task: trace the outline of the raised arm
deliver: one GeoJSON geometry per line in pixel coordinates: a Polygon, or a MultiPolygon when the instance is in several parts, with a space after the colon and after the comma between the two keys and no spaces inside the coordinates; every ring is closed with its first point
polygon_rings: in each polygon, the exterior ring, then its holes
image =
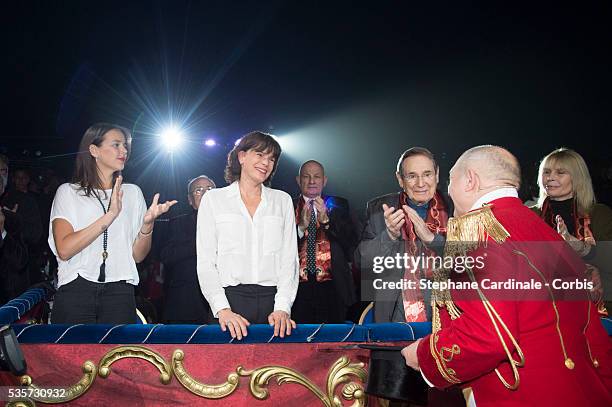
{"type": "MultiPolygon", "coordinates": [[[[122,199],[123,193],[121,189],[122,176],[116,178],[111,199],[111,204],[107,212],[91,224],[83,229],[75,231],[72,224],[60,213],[52,222],[52,232],[58,257],[62,260],[66,261],[83,250],[88,246],[102,234],[118,216],[122,208],[122,199]]],[[[54,206],[61,206],[66,203],[61,200],[68,199],[68,195],[59,195],[55,197],[54,206]]]]}

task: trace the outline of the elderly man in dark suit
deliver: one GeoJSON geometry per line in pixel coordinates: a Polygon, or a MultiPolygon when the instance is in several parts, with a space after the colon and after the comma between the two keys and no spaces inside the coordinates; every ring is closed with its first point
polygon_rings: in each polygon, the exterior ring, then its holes
{"type": "Polygon", "coordinates": [[[0,207],[0,306],[19,295],[27,288],[22,285],[23,279],[20,277],[27,272],[26,268],[28,257],[27,247],[21,235],[21,227],[19,223],[19,219],[16,215],[14,210],[0,207]]]}
{"type": "Polygon", "coordinates": [[[418,280],[431,277],[432,265],[421,260],[420,264],[406,263],[404,259],[417,261],[442,254],[448,217],[452,213],[447,199],[437,189],[439,178],[439,169],[432,152],[421,147],[413,147],[404,152],[400,157],[395,174],[401,191],[380,196],[368,202],[366,212],[366,221],[359,245],[355,254],[355,260],[362,273],[362,298],[374,299],[374,322],[416,322],[428,320],[430,310],[429,303],[429,292],[418,290],[418,280]],[[397,282],[403,279],[416,281],[417,289],[381,289],[382,282],[397,282]],[[391,258],[395,259],[402,258],[402,263],[393,262],[393,267],[384,268],[381,259],[391,258]]]}
{"type": "Polygon", "coordinates": [[[196,268],[196,235],[197,213],[202,196],[211,189],[215,188],[215,182],[205,175],[201,175],[188,182],[188,201],[191,207],[189,212],[172,218],[169,223],[169,240],[160,253],[160,259],[165,268],[165,295],[163,318],[164,323],[183,324],[201,324],[208,323],[212,317],[209,305],[201,293],[196,268]]]}
{"type": "Polygon", "coordinates": [[[323,165],[317,161],[309,160],[302,164],[296,180],[300,188],[301,194],[294,201],[298,239],[300,282],[296,298],[292,308],[292,318],[298,323],[341,323],[345,321],[347,308],[357,300],[349,264],[356,242],[356,238],[350,217],[348,201],[344,198],[323,195],[323,189],[327,182],[323,165]]]}

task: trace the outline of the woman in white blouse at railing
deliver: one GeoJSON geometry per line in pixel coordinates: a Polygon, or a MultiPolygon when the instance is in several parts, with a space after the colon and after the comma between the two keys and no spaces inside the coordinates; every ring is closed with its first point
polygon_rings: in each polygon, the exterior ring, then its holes
{"type": "Polygon", "coordinates": [[[272,136],[261,132],[253,132],[244,136],[228,155],[225,178],[229,186],[212,190],[203,196],[198,212],[197,233],[197,267],[200,287],[223,331],[229,330],[233,338],[241,339],[247,335],[247,327],[252,323],[267,323],[274,326],[274,335],[283,337],[290,334],[296,323],[289,317],[298,286],[297,238],[292,200],[288,193],[268,187],[276,169],[282,148],[272,136]]]}

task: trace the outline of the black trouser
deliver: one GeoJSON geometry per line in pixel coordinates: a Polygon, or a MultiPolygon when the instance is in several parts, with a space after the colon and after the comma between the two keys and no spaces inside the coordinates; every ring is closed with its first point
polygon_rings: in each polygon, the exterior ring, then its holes
{"type": "Polygon", "coordinates": [[[346,316],[346,307],[337,293],[333,281],[317,282],[312,274],[308,281],[300,282],[296,298],[292,308],[291,316],[294,321],[299,324],[310,323],[318,324],[323,323],[344,323],[346,316]]]}
{"type": "Polygon", "coordinates": [[[163,321],[167,324],[206,324],[210,321],[209,316],[211,313],[209,305],[202,294],[198,281],[173,281],[169,282],[169,286],[165,289],[164,300],[163,321]]]}
{"type": "Polygon", "coordinates": [[[275,286],[264,286],[252,284],[242,284],[235,286],[229,286],[225,288],[225,294],[232,311],[239,314],[248,320],[252,324],[268,324],[268,315],[274,311],[274,299],[277,290],[275,286]]]}
{"type": "Polygon", "coordinates": [[[123,281],[117,282],[99,283],[91,282],[79,276],[71,282],[60,287],[55,295],[51,318],[52,323],[63,324],[136,324],[134,286],[123,281]]]}

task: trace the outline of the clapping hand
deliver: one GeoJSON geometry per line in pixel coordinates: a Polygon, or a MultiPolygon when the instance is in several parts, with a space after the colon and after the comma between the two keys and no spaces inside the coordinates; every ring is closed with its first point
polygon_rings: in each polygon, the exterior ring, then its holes
{"type": "Polygon", "coordinates": [[[424,220],[418,214],[415,210],[411,208],[407,205],[403,205],[403,209],[412,223],[413,224],[415,233],[417,236],[423,243],[428,244],[432,242],[435,236],[429,229],[426,224],[424,220]]]}
{"type": "Polygon", "coordinates": [[[114,217],[115,220],[119,215],[122,209],[122,204],[123,192],[121,188],[122,182],[122,176],[118,176],[115,180],[115,184],[114,184],[112,193],[110,206],[108,210],[114,217]]]}
{"type": "Polygon", "coordinates": [[[385,224],[387,229],[387,233],[392,240],[398,240],[401,234],[401,228],[405,222],[405,215],[403,210],[399,209],[397,210],[393,207],[383,204],[382,206],[384,213],[385,224]]]}
{"type": "Polygon", "coordinates": [[[4,211],[10,212],[14,214],[16,213],[18,208],[18,204],[15,204],[12,210],[6,207],[4,207],[0,208],[0,233],[4,231],[4,227],[6,216],[5,218],[4,211]]]}
{"type": "Polygon", "coordinates": [[[597,303],[599,301],[603,298],[603,288],[600,273],[598,268],[590,264],[586,264],[587,267],[586,272],[587,277],[593,285],[592,289],[590,291],[590,296],[592,301],[597,303]]]}
{"type": "Polygon", "coordinates": [[[576,252],[582,257],[586,256],[590,252],[591,244],[581,240],[574,236],[569,233],[567,226],[561,216],[557,215],[555,219],[557,226],[557,231],[561,236],[570,246],[576,252]]]}
{"type": "Polygon", "coordinates": [[[318,221],[321,223],[327,223],[329,220],[327,209],[327,208],[323,199],[320,196],[313,200],[314,207],[316,208],[318,221]]]}
{"type": "Polygon", "coordinates": [[[301,212],[300,221],[298,225],[298,226],[302,231],[303,232],[307,230],[309,226],[310,222],[312,208],[308,205],[304,205],[301,212]]]}
{"type": "Polygon", "coordinates": [[[159,198],[160,194],[156,193],[154,196],[153,201],[151,205],[146,212],[144,216],[144,225],[152,225],[156,218],[165,213],[174,205],[177,203],[177,200],[167,201],[161,204],[158,203],[159,198]]]}

